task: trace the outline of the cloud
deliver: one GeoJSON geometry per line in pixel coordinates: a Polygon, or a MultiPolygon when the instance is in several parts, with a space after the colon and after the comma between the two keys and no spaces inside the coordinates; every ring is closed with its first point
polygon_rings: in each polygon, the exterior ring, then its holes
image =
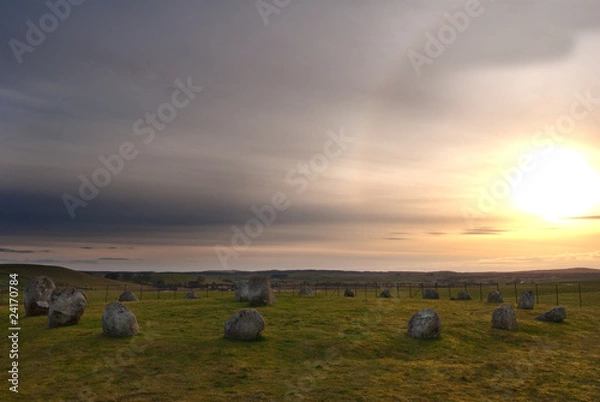
{"type": "Polygon", "coordinates": [[[26,254],[43,253],[47,253],[51,251],[47,250],[36,250],[18,249],[0,248],[0,253],[9,253],[26,254]]]}
{"type": "Polygon", "coordinates": [[[485,227],[481,227],[483,228],[478,228],[466,230],[461,233],[463,235],[498,235],[509,231],[507,230],[500,229],[485,227]]]}
{"type": "Polygon", "coordinates": [[[573,217],[563,218],[566,220],[598,220],[600,219],[600,215],[596,215],[598,216],[583,216],[573,217]]]}
{"type": "Polygon", "coordinates": [[[131,249],[134,247],[123,247],[109,246],[105,247],[91,246],[81,246],[78,248],[88,250],[107,250],[126,249],[131,249]]]}

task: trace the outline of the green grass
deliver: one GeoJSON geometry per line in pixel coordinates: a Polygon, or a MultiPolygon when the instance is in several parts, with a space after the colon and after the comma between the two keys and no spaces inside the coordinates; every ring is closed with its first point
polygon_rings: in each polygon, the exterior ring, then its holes
{"type": "Polygon", "coordinates": [[[86,288],[94,287],[113,286],[125,285],[125,283],[96,276],[62,267],[57,266],[24,264],[0,264],[0,284],[5,291],[9,274],[17,273],[19,276],[20,287],[25,286],[28,281],[38,276],[49,276],[57,286],[70,286],[86,288]]]}
{"type": "MultiPolygon", "coordinates": [[[[567,307],[568,319],[560,325],[533,321],[534,316],[554,306],[552,301],[544,302],[533,311],[518,311],[519,331],[511,332],[492,329],[490,323],[493,306],[475,300],[466,302],[445,300],[397,299],[376,299],[372,296],[347,299],[337,296],[305,298],[287,293],[277,294],[277,306],[258,308],[267,323],[262,339],[252,342],[230,341],[223,337],[223,321],[246,304],[235,302],[232,294],[216,292],[197,300],[147,300],[127,304],[136,315],[141,328],[141,336],[125,339],[111,339],[101,335],[101,318],[105,294],[101,290],[88,292],[91,302],[78,326],[48,330],[45,317],[21,317],[20,360],[20,395],[9,394],[6,384],[0,392],[0,400],[62,401],[448,401],[597,401],[600,394],[599,371],[600,342],[598,310],[600,292],[586,293],[588,305],[567,307]],[[420,341],[406,337],[406,323],[413,314],[426,307],[434,307],[442,317],[442,335],[438,340],[420,341]]],[[[8,327],[6,312],[0,318],[0,326],[8,327]]],[[[4,340],[2,354],[7,357],[8,343],[4,340]]]]}

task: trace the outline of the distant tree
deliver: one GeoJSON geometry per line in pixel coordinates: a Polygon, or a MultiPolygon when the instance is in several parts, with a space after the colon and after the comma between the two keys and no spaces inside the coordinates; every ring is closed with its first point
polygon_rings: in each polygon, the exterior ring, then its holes
{"type": "Polygon", "coordinates": [[[104,277],[108,279],[114,280],[118,280],[119,276],[119,273],[113,272],[109,273],[106,273],[104,277]]]}

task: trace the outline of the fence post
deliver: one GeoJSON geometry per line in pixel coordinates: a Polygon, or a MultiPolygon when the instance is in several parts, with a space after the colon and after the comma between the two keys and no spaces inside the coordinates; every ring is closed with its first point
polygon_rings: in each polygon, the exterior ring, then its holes
{"type": "Polygon", "coordinates": [[[579,306],[582,307],[582,295],[581,284],[578,284],[579,296],[579,306]]]}
{"type": "Polygon", "coordinates": [[[411,283],[409,283],[409,298],[412,298],[412,290],[411,283]]]}
{"type": "Polygon", "coordinates": [[[496,286],[498,293],[499,291],[499,284],[497,281],[496,286]]]}
{"type": "Polygon", "coordinates": [[[143,300],[143,284],[141,284],[140,287],[140,300],[143,300]]]}
{"type": "Polygon", "coordinates": [[[538,283],[535,283],[535,287],[536,299],[536,304],[537,304],[541,303],[539,302],[539,298],[538,283]]]}
{"type": "Polygon", "coordinates": [[[105,301],[106,303],[108,299],[108,295],[109,285],[106,285],[105,301]]]}
{"type": "Polygon", "coordinates": [[[397,298],[399,298],[399,287],[397,282],[396,284],[396,288],[397,292],[396,291],[397,295],[397,298]]]}
{"type": "Polygon", "coordinates": [[[515,281],[514,286],[515,296],[516,302],[517,304],[519,300],[518,299],[517,288],[517,284],[515,281]]]}
{"type": "Polygon", "coordinates": [[[558,284],[555,284],[556,300],[556,304],[558,307],[559,303],[559,299],[558,284]]]}

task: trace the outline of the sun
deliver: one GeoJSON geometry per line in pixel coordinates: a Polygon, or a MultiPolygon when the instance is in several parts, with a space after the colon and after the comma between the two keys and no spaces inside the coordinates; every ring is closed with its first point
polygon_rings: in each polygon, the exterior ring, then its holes
{"type": "Polygon", "coordinates": [[[557,147],[543,152],[533,153],[533,170],[524,174],[523,180],[513,193],[513,200],[516,206],[522,211],[540,216],[549,220],[555,220],[588,214],[596,206],[600,204],[600,173],[588,163],[583,154],[570,148],[557,147]]]}

